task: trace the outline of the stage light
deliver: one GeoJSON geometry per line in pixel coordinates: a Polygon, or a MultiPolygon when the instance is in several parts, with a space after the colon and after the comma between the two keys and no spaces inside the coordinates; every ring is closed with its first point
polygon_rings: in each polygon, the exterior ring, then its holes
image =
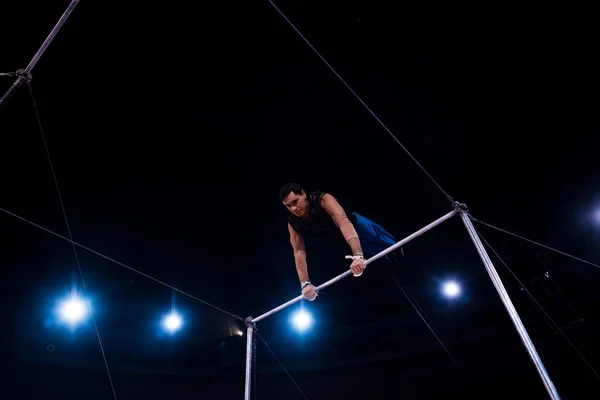
{"type": "Polygon", "coordinates": [[[600,223],[600,208],[595,211],[593,216],[594,220],[598,223],[600,223]]]}
{"type": "Polygon", "coordinates": [[[461,290],[459,284],[454,281],[449,281],[444,284],[442,289],[445,295],[452,298],[456,297],[460,294],[461,290]]]}
{"type": "Polygon", "coordinates": [[[75,325],[82,321],[86,318],[88,312],[88,308],[86,302],[73,293],[70,297],[60,302],[58,310],[59,316],[62,321],[67,323],[71,325],[75,325]]]}
{"type": "Polygon", "coordinates": [[[235,333],[239,336],[243,336],[243,331],[239,330],[235,333]]]}
{"type": "Polygon", "coordinates": [[[163,317],[162,323],[163,329],[172,334],[179,330],[183,324],[183,321],[180,315],[177,312],[173,311],[167,315],[163,317]]]}
{"type": "Polygon", "coordinates": [[[306,310],[301,309],[296,312],[292,317],[292,321],[294,326],[298,331],[302,332],[308,329],[313,323],[313,319],[311,315],[306,310]]]}

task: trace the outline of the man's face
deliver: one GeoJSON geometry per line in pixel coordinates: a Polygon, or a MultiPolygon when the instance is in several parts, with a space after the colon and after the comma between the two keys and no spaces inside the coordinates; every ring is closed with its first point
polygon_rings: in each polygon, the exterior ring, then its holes
{"type": "Polygon", "coordinates": [[[293,192],[291,192],[287,195],[283,201],[283,203],[290,212],[298,217],[304,217],[308,212],[308,202],[306,196],[306,194],[303,190],[300,195],[293,192]]]}

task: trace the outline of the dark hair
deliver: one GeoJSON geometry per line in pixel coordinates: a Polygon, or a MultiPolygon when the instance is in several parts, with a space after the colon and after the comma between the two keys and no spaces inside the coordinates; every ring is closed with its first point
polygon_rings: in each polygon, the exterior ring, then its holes
{"type": "Polygon", "coordinates": [[[282,201],[292,192],[293,192],[298,195],[300,195],[301,194],[303,190],[301,186],[297,183],[293,182],[285,184],[281,187],[279,193],[279,197],[280,201],[282,201]]]}

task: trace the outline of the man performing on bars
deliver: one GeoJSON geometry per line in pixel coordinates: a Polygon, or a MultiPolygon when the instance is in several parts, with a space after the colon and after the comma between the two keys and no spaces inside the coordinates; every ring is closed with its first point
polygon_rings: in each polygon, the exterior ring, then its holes
{"type": "Polygon", "coordinates": [[[395,238],[378,224],[354,212],[346,212],[334,197],[327,193],[319,191],[308,194],[296,183],[289,183],[280,188],[280,200],[291,213],[288,218],[288,228],[293,249],[296,267],[301,286],[302,295],[308,300],[313,301],[318,294],[309,279],[304,239],[320,239],[332,243],[345,241],[352,251],[352,255],[345,258],[353,259],[350,268],[355,277],[361,276],[366,266],[363,252],[369,256],[376,254],[396,243],[395,238]]]}

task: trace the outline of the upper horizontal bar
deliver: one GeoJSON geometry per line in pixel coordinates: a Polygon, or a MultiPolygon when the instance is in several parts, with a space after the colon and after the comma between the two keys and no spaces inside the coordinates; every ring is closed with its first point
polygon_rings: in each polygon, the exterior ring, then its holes
{"type": "MultiPolygon", "coordinates": [[[[436,220],[386,249],[365,261],[367,265],[395,250],[438,225],[455,215],[456,211],[454,210],[436,220]]],[[[300,295],[285,303],[251,320],[253,324],[289,306],[301,300],[304,296],[300,295]]],[[[352,274],[351,270],[348,270],[343,273],[322,284],[316,288],[317,292],[344,278],[352,274]]]]}

